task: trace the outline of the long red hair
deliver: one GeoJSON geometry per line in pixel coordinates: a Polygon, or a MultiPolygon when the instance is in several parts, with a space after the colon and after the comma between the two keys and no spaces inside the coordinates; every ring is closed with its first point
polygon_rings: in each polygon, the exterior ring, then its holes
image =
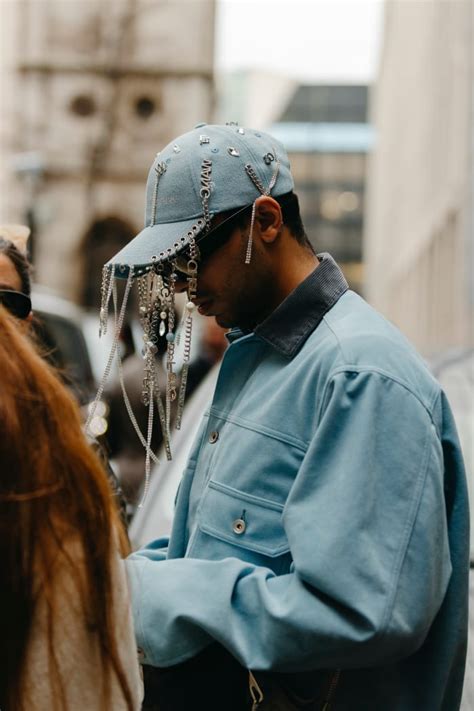
{"type": "Polygon", "coordinates": [[[9,314],[0,306],[0,561],[2,572],[0,591],[0,707],[6,711],[21,711],[22,668],[26,653],[38,594],[47,602],[50,641],[44,654],[49,654],[61,708],[65,708],[64,685],[54,658],[52,631],[55,620],[54,572],[58,565],[68,566],[80,585],[83,611],[88,628],[96,631],[106,683],[103,691],[105,709],[110,687],[110,674],[116,675],[128,707],[133,708],[132,696],[120,660],[114,631],[111,562],[118,539],[122,555],[127,553],[127,541],[115,510],[107,478],[100,461],[90,448],[83,434],[78,407],[51,367],[46,364],[9,314]],[[66,549],[71,541],[80,546],[76,562],[66,549]]]}

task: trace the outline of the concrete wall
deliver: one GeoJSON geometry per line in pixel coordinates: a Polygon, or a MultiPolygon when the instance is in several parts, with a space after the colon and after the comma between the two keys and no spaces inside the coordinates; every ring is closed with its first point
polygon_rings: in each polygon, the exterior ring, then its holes
{"type": "Polygon", "coordinates": [[[472,258],[473,229],[473,142],[474,130],[472,98],[474,76],[472,54],[473,28],[473,4],[468,0],[392,1],[386,4],[384,47],[380,71],[372,99],[372,117],[377,133],[376,147],[370,163],[368,181],[367,224],[365,235],[366,293],[368,299],[403,330],[423,353],[430,355],[450,347],[474,345],[474,333],[472,258]]]}

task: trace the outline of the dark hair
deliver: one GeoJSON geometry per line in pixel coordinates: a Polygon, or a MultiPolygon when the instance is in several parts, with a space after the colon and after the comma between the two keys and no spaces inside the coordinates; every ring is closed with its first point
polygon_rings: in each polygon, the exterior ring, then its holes
{"type": "Polygon", "coordinates": [[[21,281],[21,291],[29,297],[31,294],[31,289],[30,266],[26,256],[23,255],[12,242],[1,237],[0,238],[0,253],[6,256],[12,262],[21,281]]]}
{"type": "Polygon", "coordinates": [[[281,196],[274,198],[279,204],[282,210],[283,221],[292,235],[298,243],[314,252],[313,247],[305,231],[300,211],[299,201],[297,195],[292,191],[281,196]]]}

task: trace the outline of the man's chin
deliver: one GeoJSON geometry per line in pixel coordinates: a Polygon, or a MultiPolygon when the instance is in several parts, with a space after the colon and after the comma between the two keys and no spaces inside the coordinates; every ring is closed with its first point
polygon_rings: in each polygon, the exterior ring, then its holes
{"type": "Polygon", "coordinates": [[[235,323],[229,317],[224,314],[219,314],[214,316],[216,322],[220,327],[225,328],[231,328],[235,326],[235,323]]]}

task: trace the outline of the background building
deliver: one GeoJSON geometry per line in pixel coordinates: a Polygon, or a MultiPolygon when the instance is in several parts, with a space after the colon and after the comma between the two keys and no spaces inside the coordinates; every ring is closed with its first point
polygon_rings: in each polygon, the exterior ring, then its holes
{"type": "MultiPolygon", "coordinates": [[[[474,5],[470,0],[411,2],[393,0],[385,5],[385,28],[381,66],[372,101],[372,114],[377,133],[377,140],[368,175],[368,217],[365,235],[366,293],[369,300],[404,331],[430,361],[434,372],[448,396],[456,421],[463,448],[472,508],[474,499],[474,232],[474,89],[473,40],[474,5]]],[[[471,614],[469,648],[462,710],[474,709],[474,618],[471,614]]],[[[471,561],[474,561],[474,527],[471,523],[471,561]]],[[[471,574],[471,610],[474,597],[474,579],[471,574]]]]}
{"type": "Polygon", "coordinates": [[[216,77],[216,98],[215,119],[217,123],[225,123],[229,121],[235,121],[244,126],[264,129],[275,122],[285,109],[292,98],[299,83],[284,74],[254,69],[252,70],[238,70],[231,72],[218,73],[216,77]]]}
{"type": "Polygon", "coordinates": [[[37,1],[20,0],[2,4],[2,120],[0,143],[4,173],[3,181],[2,220],[29,221],[33,229],[33,253],[37,280],[92,307],[97,304],[96,287],[102,263],[143,226],[144,187],[148,168],[157,150],[179,133],[187,131],[192,124],[210,119],[213,103],[214,0],[145,0],[37,1]]]}
{"type": "Polygon", "coordinates": [[[385,32],[380,70],[372,101],[372,114],[377,134],[377,143],[369,172],[368,222],[365,235],[366,293],[369,300],[400,327],[424,354],[431,356],[448,348],[474,345],[473,216],[474,172],[473,55],[473,4],[468,0],[432,0],[428,2],[386,2],[385,32]]]}
{"type": "Polygon", "coordinates": [[[270,128],[270,132],[282,141],[288,150],[295,182],[295,189],[300,199],[303,220],[309,236],[317,251],[329,251],[340,264],[352,288],[358,291],[363,290],[362,249],[362,237],[367,159],[373,140],[373,133],[367,119],[367,107],[368,87],[363,85],[342,85],[323,84],[298,86],[293,92],[280,116],[270,128]]]}

